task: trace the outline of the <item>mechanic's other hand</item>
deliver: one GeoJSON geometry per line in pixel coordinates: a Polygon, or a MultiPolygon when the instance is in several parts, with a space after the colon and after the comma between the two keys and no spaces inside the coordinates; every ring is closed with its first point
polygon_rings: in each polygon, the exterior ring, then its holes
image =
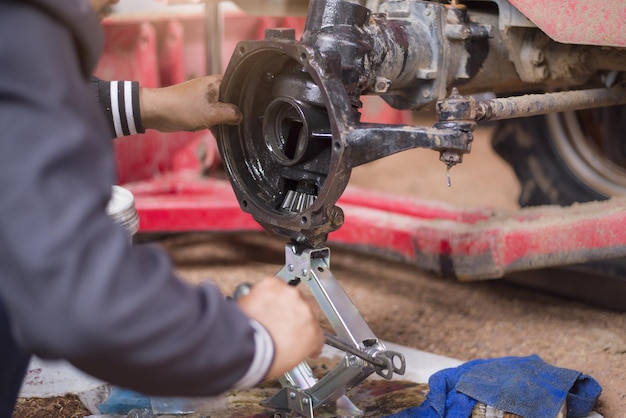
{"type": "Polygon", "coordinates": [[[315,357],[320,354],[325,342],[325,337],[318,321],[320,311],[318,306],[312,298],[308,298],[298,289],[275,277],[262,280],[253,286],[248,294],[238,299],[241,308],[248,316],[262,324],[267,330],[273,339],[275,347],[275,354],[273,363],[266,378],[271,379],[276,378],[295,367],[299,363],[310,357],[315,357]]]}
{"type": "Polygon", "coordinates": [[[237,106],[230,104],[218,102],[220,84],[222,79],[222,75],[210,75],[192,79],[182,83],[170,86],[158,88],[140,87],[140,108],[144,127],[148,129],[155,129],[162,132],[193,131],[210,128],[216,125],[223,124],[235,125],[240,123],[242,119],[241,113],[237,106]]]}

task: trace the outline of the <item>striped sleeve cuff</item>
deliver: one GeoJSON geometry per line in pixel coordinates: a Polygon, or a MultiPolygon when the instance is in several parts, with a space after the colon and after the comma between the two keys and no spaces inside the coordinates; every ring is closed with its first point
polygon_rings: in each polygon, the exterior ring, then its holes
{"type": "Polygon", "coordinates": [[[255,352],[253,360],[247,372],[234,386],[235,389],[244,389],[251,388],[259,384],[265,378],[274,358],[274,344],[272,338],[264,327],[256,321],[250,319],[250,325],[254,328],[255,352]]]}
{"type": "Polygon", "coordinates": [[[146,132],[141,120],[139,98],[139,83],[136,81],[117,81],[103,82],[101,81],[99,85],[99,100],[108,117],[116,137],[131,135],[146,132]]]}

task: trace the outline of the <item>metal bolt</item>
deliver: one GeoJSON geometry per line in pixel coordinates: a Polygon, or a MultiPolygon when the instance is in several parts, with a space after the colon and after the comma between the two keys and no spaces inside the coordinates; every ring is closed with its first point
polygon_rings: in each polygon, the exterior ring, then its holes
{"type": "Polygon", "coordinates": [[[295,392],[291,392],[290,391],[289,396],[291,399],[295,399],[296,398],[296,394],[295,392]]]}
{"type": "Polygon", "coordinates": [[[344,222],[344,214],[340,207],[334,206],[331,214],[332,218],[332,225],[337,227],[338,229],[344,222]]]}
{"type": "Polygon", "coordinates": [[[440,153],[440,160],[450,167],[462,162],[462,155],[459,153],[452,150],[445,150],[440,153]]]}
{"type": "Polygon", "coordinates": [[[304,277],[306,277],[308,274],[308,270],[306,269],[302,269],[301,271],[301,275],[304,277]]]}
{"type": "Polygon", "coordinates": [[[294,266],[293,264],[289,264],[288,263],[287,268],[289,272],[293,272],[294,270],[294,266]]]}
{"type": "Polygon", "coordinates": [[[374,92],[377,93],[384,93],[388,91],[391,85],[391,81],[383,77],[376,77],[376,79],[374,85],[374,92]]]}

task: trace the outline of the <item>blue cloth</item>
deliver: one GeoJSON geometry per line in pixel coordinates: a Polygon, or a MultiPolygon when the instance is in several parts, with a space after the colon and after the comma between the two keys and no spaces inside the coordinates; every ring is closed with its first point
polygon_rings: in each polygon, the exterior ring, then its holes
{"type": "Polygon", "coordinates": [[[555,417],[566,400],[567,402],[567,418],[580,418],[589,414],[593,409],[601,392],[601,386],[591,377],[574,370],[560,368],[547,364],[538,356],[532,355],[527,357],[509,357],[473,360],[455,368],[445,369],[434,374],[429,380],[429,391],[424,402],[420,406],[407,409],[399,413],[387,416],[390,418],[468,418],[477,401],[526,418],[538,418],[555,417]]]}
{"type": "Polygon", "coordinates": [[[131,390],[117,387],[113,387],[111,393],[107,399],[97,406],[98,410],[103,414],[120,415],[120,414],[127,415],[131,410],[138,409],[151,409],[151,404],[150,397],[131,390]]]}
{"type": "Polygon", "coordinates": [[[148,410],[152,412],[156,415],[166,414],[167,415],[185,415],[196,411],[194,408],[201,406],[201,401],[196,401],[197,398],[173,397],[161,397],[145,395],[135,391],[119,387],[113,387],[109,396],[101,403],[97,407],[101,414],[120,415],[128,416],[132,410],[148,410]]]}

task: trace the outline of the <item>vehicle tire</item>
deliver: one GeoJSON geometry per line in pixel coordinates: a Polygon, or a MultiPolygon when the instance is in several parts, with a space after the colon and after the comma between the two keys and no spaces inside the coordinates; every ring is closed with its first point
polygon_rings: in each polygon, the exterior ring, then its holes
{"type": "MultiPolygon", "coordinates": [[[[492,141],[492,148],[511,165],[521,185],[519,202],[522,207],[550,204],[569,205],[578,202],[606,199],[613,196],[626,196],[626,105],[597,109],[545,115],[498,122],[492,141]]],[[[549,270],[556,274],[517,274],[512,277],[513,281],[608,308],[626,310],[626,259],[601,261],[549,270]]]]}

